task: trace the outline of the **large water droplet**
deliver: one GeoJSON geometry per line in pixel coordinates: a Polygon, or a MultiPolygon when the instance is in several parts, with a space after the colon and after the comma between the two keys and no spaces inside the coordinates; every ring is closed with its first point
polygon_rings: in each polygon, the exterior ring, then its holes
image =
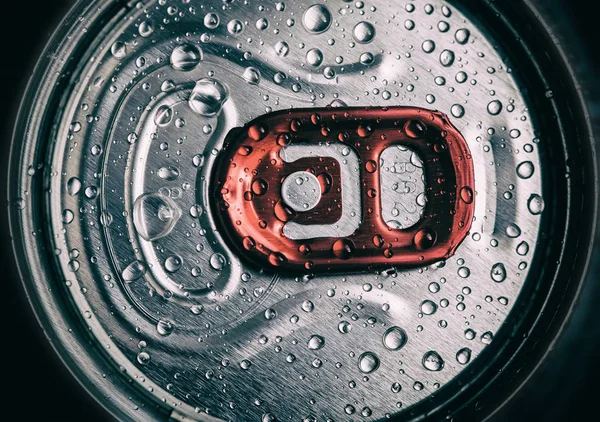
{"type": "Polygon", "coordinates": [[[205,15],[204,20],[204,25],[209,29],[214,29],[218,27],[220,22],[220,18],[219,17],[216,13],[210,12],[205,15]]]}
{"type": "Polygon", "coordinates": [[[365,21],[360,22],[354,27],[353,32],[354,39],[359,43],[364,44],[370,43],[374,39],[375,35],[375,30],[374,26],[370,23],[365,21]]]}
{"type": "Polygon", "coordinates": [[[224,104],[229,99],[229,90],[226,85],[215,79],[209,78],[203,78],[197,82],[190,96],[189,103],[190,108],[195,112],[206,117],[211,117],[216,115],[221,111],[224,104]]]}
{"type": "Polygon", "coordinates": [[[545,207],[545,204],[543,199],[540,195],[536,194],[532,194],[528,200],[528,208],[531,214],[534,215],[538,215],[542,213],[545,207]]]}
{"type": "Polygon", "coordinates": [[[529,250],[529,245],[526,241],[522,241],[517,247],[516,250],[517,254],[521,256],[525,256],[528,254],[529,250]]]}
{"type": "Polygon", "coordinates": [[[378,357],[375,353],[371,352],[365,352],[359,356],[358,361],[358,366],[361,372],[368,374],[373,372],[378,369],[379,365],[380,365],[380,361],[378,357]]]}
{"type": "Polygon", "coordinates": [[[80,181],[77,177],[71,177],[67,183],[67,191],[70,196],[75,196],[80,192],[82,185],[80,181]]]}
{"type": "Polygon", "coordinates": [[[421,303],[421,312],[426,315],[430,315],[434,314],[437,310],[437,306],[436,303],[430,300],[426,300],[421,303]]]}
{"type": "Polygon", "coordinates": [[[520,236],[521,235],[521,231],[520,227],[513,223],[512,223],[507,226],[506,231],[507,236],[511,238],[516,238],[520,236]]]}
{"type": "Polygon", "coordinates": [[[181,216],[181,211],[177,205],[169,198],[160,194],[144,194],[137,198],[134,204],[133,211],[133,219],[136,230],[146,241],[153,241],[163,237],[170,233],[181,216]]]}
{"type": "Polygon", "coordinates": [[[532,162],[530,161],[526,161],[519,164],[516,169],[517,174],[520,178],[524,179],[528,179],[534,174],[535,168],[532,162]]]}
{"type": "Polygon", "coordinates": [[[405,346],[408,340],[408,337],[406,333],[401,327],[394,326],[386,330],[383,336],[383,343],[386,348],[390,350],[398,350],[405,346]]]}
{"type": "Polygon", "coordinates": [[[164,180],[171,181],[175,180],[180,177],[180,173],[178,169],[174,167],[170,166],[166,167],[163,167],[159,169],[157,174],[160,178],[164,180]]]}
{"type": "Polygon", "coordinates": [[[341,321],[338,325],[338,329],[340,333],[345,334],[349,333],[352,329],[352,325],[350,322],[346,321],[341,321]]]}
{"type": "Polygon", "coordinates": [[[170,273],[174,273],[178,271],[181,267],[183,263],[182,258],[176,255],[175,255],[168,257],[165,261],[164,266],[166,271],[170,273]]]}
{"type": "Polygon", "coordinates": [[[428,54],[433,52],[434,51],[436,46],[434,41],[432,40],[427,40],[423,42],[422,47],[423,51],[428,54]]]}
{"type": "Polygon", "coordinates": [[[317,67],[322,63],[323,59],[323,55],[321,51],[317,48],[313,48],[308,51],[306,55],[306,59],[307,63],[314,67],[317,67]]]}
{"type": "Polygon", "coordinates": [[[307,345],[310,350],[318,350],[324,347],[325,343],[325,339],[321,336],[317,335],[312,335],[308,341],[307,345]]]}
{"type": "Polygon", "coordinates": [[[451,114],[456,118],[461,118],[464,116],[465,112],[465,110],[463,106],[459,104],[453,104],[451,108],[451,114]]]}
{"type": "Polygon", "coordinates": [[[470,32],[468,29],[462,28],[457,30],[455,34],[455,38],[458,43],[463,45],[467,43],[469,40],[470,36],[470,32]]]}
{"type": "Polygon", "coordinates": [[[173,330],[174,327],[173,327],[172,323],[166,320],[159,320],[156,327],[158,333],[162,336],[167,336],[171,334],[173,330]]]}
{"type": "Polygon", "coordinates": [[[332,18],[331,13],[328,8],[320,4],[316,4],[311,6],[304,12],[302,20],[304,27],[308,32],[316,34],[324,32],[330,27],[332,18]]]}
{"type": "Polygon", "coordinates": [[[260,82],[261,76],[259,70],[253,67],[247,67],[243,73],[243,77],[246,82],[252,85],[258,85],[260,82]]]}
{"type": "Polygon", "coordinates": [[[154,121],[157,126],[164,127],[168,125],[172,120],[173,115],[173,111],[171,107],[167,105],[162,105],[157,109],[155,114],[154,121]]]}
{"type": "Polygon", "coordinates": [[[491,272],[491,276],[492,280],[498,283],[505,281],[507,275],[505,267],[502,263],[496,263],[496,264],[492,266],[491,272]]]}
{"type": "Polygon", "coordinates": [[[149,37],[154,31],[154,26],[152,22],[150,21],[145,21],[141,22],[138,28],[138,31],[141,37],[149,37]]]}
{"type": "Polygon", "coordinates": [[[224,256],[218,253],[214,253],[210,258],[210,265],[213,269],[217,271],[221,271],[225,266],[227,262],[224,256]]]}
{"type": "Polygon", "coordinates": [[[449,50],[445,49],[447,50],[443,50],[441,54],[439,59],[441,64],[445,67],[449,67],[453,64],[455,59],[455,55],[453,51],[449,50]]]}
{"type": "Polygon", "coordinates": [[[494,116],[500,114],[500,111],[501,113],[503,107],[502,104],[499,100],[493,100],[488,104],[487,109],[489,114],[494,116]]]}
{"type": "Polygon", "coordinates": [[[281,41],[276,44],[274,48],[277,55],[283,57],[287,56],[289,54],[290,48],[288,43],[284,41],[281,41]]]}
{"type": "Polygon", "coordinates": [[[309,300],[305,300],[302,304],[301,306],[302,310],[308,313],[313,312],[314,308],[314,304],[313,302],[309,300]]]}
{"type": "Polygon", "coordinates": [[[127,284],[143,277],[146,271],[146,266],[144,262],[137,260],[135,260],[128,265],[123,271],[122,274],[123,279],[127,284]]]}
{"type": "Polygon", "coordinates": [[[243,30],[244,26],[242,22],[236,19],[237,20],[232,20],[228,23],[227,28],[228,32],[233,35],[238,34],[243,30]]]}
{"type": "Polygon", "coordinates": [[[461,349],[457,352],[456,357],[457,362],[461,364],[461,365],[465,365],[470,362],[471,356],[472,351],[468,348],[465,348],[461,349]]]}
{"type": "Polygon", "coordinates": [[[423,367],[430,371],[441,371],[444,366],[444,361],[438,353],[434,351],[429,351],[424,354],[422,361],[423,367]]]}
{"type": "Polygon", "coordinates": [[[116,58],[121,59],[127,56],[127,48],[125,43],[120,41],[116,41],[111,47],[111,54],[116,58]]]}
{"type": "Polygon", "coordinates": [[[174,49],[171,55],[171,63],[174,69],[182,71],[189,71],[195,68],[199,64],[203,57],[202,51],[196,46],[191,44],[185,44],[179,46],[174,49]]]}

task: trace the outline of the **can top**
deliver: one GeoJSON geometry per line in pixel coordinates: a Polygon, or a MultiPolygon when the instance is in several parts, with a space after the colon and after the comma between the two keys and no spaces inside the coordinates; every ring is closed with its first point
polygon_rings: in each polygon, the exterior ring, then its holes
{"type": "MultiPolygon", "coordinates": [[[[439,387],[455,383],[466,368],[488,345],[514,305],[529,273],[544,208],[541,183],[549,170],[542,166],[529,104],[491,35],[459,10],[440,0],[428,2],[260,2],[161,0],[124,4],[95,0],[65,34],[52,66],[46,70],[36,100],[45,113],[33,115],[21,159],[24,164],[19,182],[19,227],[27,240],[23,246],[40,296],[58,291],[69,300],[48,299],[43,306],[76,309],[82,323],[98,345],[98,362],[111,361],[107,383],[129,377],[144,395],[127,411],[134,417],[152,406],[168,407],[173,419],[273,421],[301,417],[306,420],[381,419],[428,399],[439,387]],[[224,215],[214,202],[219,160],[226,156],[226,134],[265,114],[284,110],[398,106],[439,111],[448,117],[470,152],[473,181],[455,166],[453,173],[470,179],[451,187],[458,202],[462,186],[474,186],[472,207],[466,207],[462,243],[451,258],[417,268],[388,267],[345,273],[299,271],[292,275],[241,261],[220,222],[224,215]],[[53,128],[52,136],[39,136],[42,127],[53,128]],[[42,178],[44,190],[31,188],[42,178]]],[[[418,228],[421,212],[419,196],[436,182],[425,166],[421,173],[407,175],[406,198],[383,181],[379,204],[388,230],[418,228]]],[[[325,193],[280,182],[287,206],[318,211],[325,193]]],[[[299,167],[299,176],[310,188],[330,183],[299,167]]],[[[340,155],[366,169],[365,150],[340,155]]],[[[406,163],[405,151],[384,149],[382,158],[406,163]]],[[[345,209],[340,195],[341,208],[331,210],[331,220],[341,218],[345,209]]],[[[304,230],[288,228],[288,239],[307,235],[304,230]]],[[[430,127],[438,127],[446,117],[434,112],[430,127]]],[[[290,148],[276,159],[293,162],[294,151],[290,148]]],[[[343,178],[341,168],[330,171],[332,183],[343,178]]],[[[352,228],[357,219],[350,213],[342,229],[352,228]]],[[[65,333],[73,327],[60,323],[65,333]]]]}

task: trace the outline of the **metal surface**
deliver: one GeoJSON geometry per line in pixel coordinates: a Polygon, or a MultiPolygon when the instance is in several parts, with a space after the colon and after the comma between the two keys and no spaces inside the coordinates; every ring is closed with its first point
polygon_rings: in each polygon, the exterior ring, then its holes
{"type": "MultiPolygon", "coordinates": [[[[142,420],[153,407],[141,405],[146,398],[175,409],[172,419],[228,420],[349,419],[378,420],[423,401],[454,379],[492,342],[528,278],[546,198],[542,198],[542,182],[553,169],[541,165],[536,132],[528,106],[510,67],[496,50],[494,41],[456,9],[443,2],[324,2],[316,8],[310,3],[217,2],[213,5],[159,0],[135,3],[128,9],[107,1],[80,8],[82,22],[73,25],[45,79],[50,82],[66,57],[79,57],[73,72],[63,81],[68,87],[53,110],[42,106],[34,116],[21,154],[14,227],[23,234],[24,260],[41,298],[49,287],[49,268],[57,268],[53,287],[79,314],[59,323],[67,344],[69,326],[83,322],[105,358],[111,382],[126,384],[120,374],[126,374],[139,388],[132,403],[118,396],[120,414],[142,420]],[[310,277],[284,277],[242,265],[215,230],[214,209],[208,198],[212,167],[228,131],[272,110],[329,105],[410,105],[446,111],[469,144],[475,165],[477,207],[471,233],[452,260],[416,270],[310,277]],[[86,24],[98,35],[87,45],[78,45],[78,38],[86,24]],[[53,142],[36,136],[50,124],[53,142]],[[55,251],[51,263],[42,252],[48,248],[55,251]],[[45,190],[31,190],[43,176],[45,190]],[[41,214],[46,227],[37,226],[41,214]]],[[[43,102],[56,87],[46,83],[37,97],[43,102]]],[[[108,386],[100,383],[94,394],[111,395],[108,386]]],[[[87,355],[68,357],[81,366],[87,355]]],[[[54,307],[49,299],[40,301],[43,307],[54,307]]]]}
{"type": "Polygon", "coordinates": [[[343,237],[354,233],[360,225],[362,217],[362,210],[360,206],[360,179],[356,170],[360,165],[359,158],[355,151],[351,150],[340,144],[325,144],[314,147],[307,151],[305,147],[290,145],[283,148],[280,154],[283,161],[289,163],[308,157],[331,157],[340,163],[340,178],[346,181],[345,188],[341,195],[341,215],[338,221],[333,224],[321,224],[308,227],[293,221],[286,223],[283,228],[284,235],[290,239],[297,240],[321,237],[343,237]]]}
{"type": "Polygon", "coordinates": [[[322,195],[320,183],[316,176],[311,173],[306,171],[294,173],[286,178],[282,185],[281,194],[283,201],[295,211],[300,212],[310,211],[319,204],[322,195]]]}

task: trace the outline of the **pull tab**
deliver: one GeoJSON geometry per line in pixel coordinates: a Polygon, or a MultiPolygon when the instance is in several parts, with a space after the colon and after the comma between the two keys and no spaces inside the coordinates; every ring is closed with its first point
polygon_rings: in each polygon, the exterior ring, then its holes
{"type": "Polygon", "coordinates": [[[230,247],[242,258],[259,266],[281,272],[352,272],[392,266],[409,267],[428,265],[452,256],[469,231],[474,216],[474,172],[471,154],[463,137],[443,113],[412,107],[390,107],[386,108],[328,108],[282,111],[268,114],[230,132],[216,167],[212,194],[219,207],[216,219],[230,247]]]}

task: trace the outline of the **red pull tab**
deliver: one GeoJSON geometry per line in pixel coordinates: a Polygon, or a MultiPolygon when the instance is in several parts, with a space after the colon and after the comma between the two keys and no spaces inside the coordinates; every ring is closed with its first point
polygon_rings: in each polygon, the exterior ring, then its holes
{"type": "Polygon", "coordinates": [[[231,130],[216,168],[214,194],[219,210],[216,219],[231,248],[243,258],[259,266],[287,272],[350,272],[393,266],[423,266],[450,257],[467,235],[474,216],[474,174],[471,154],[463,137],[443,113],[412,107],[390,107],[386,108],[333,108],[281,111],[262,116],[242,128],[231,130]]]}

